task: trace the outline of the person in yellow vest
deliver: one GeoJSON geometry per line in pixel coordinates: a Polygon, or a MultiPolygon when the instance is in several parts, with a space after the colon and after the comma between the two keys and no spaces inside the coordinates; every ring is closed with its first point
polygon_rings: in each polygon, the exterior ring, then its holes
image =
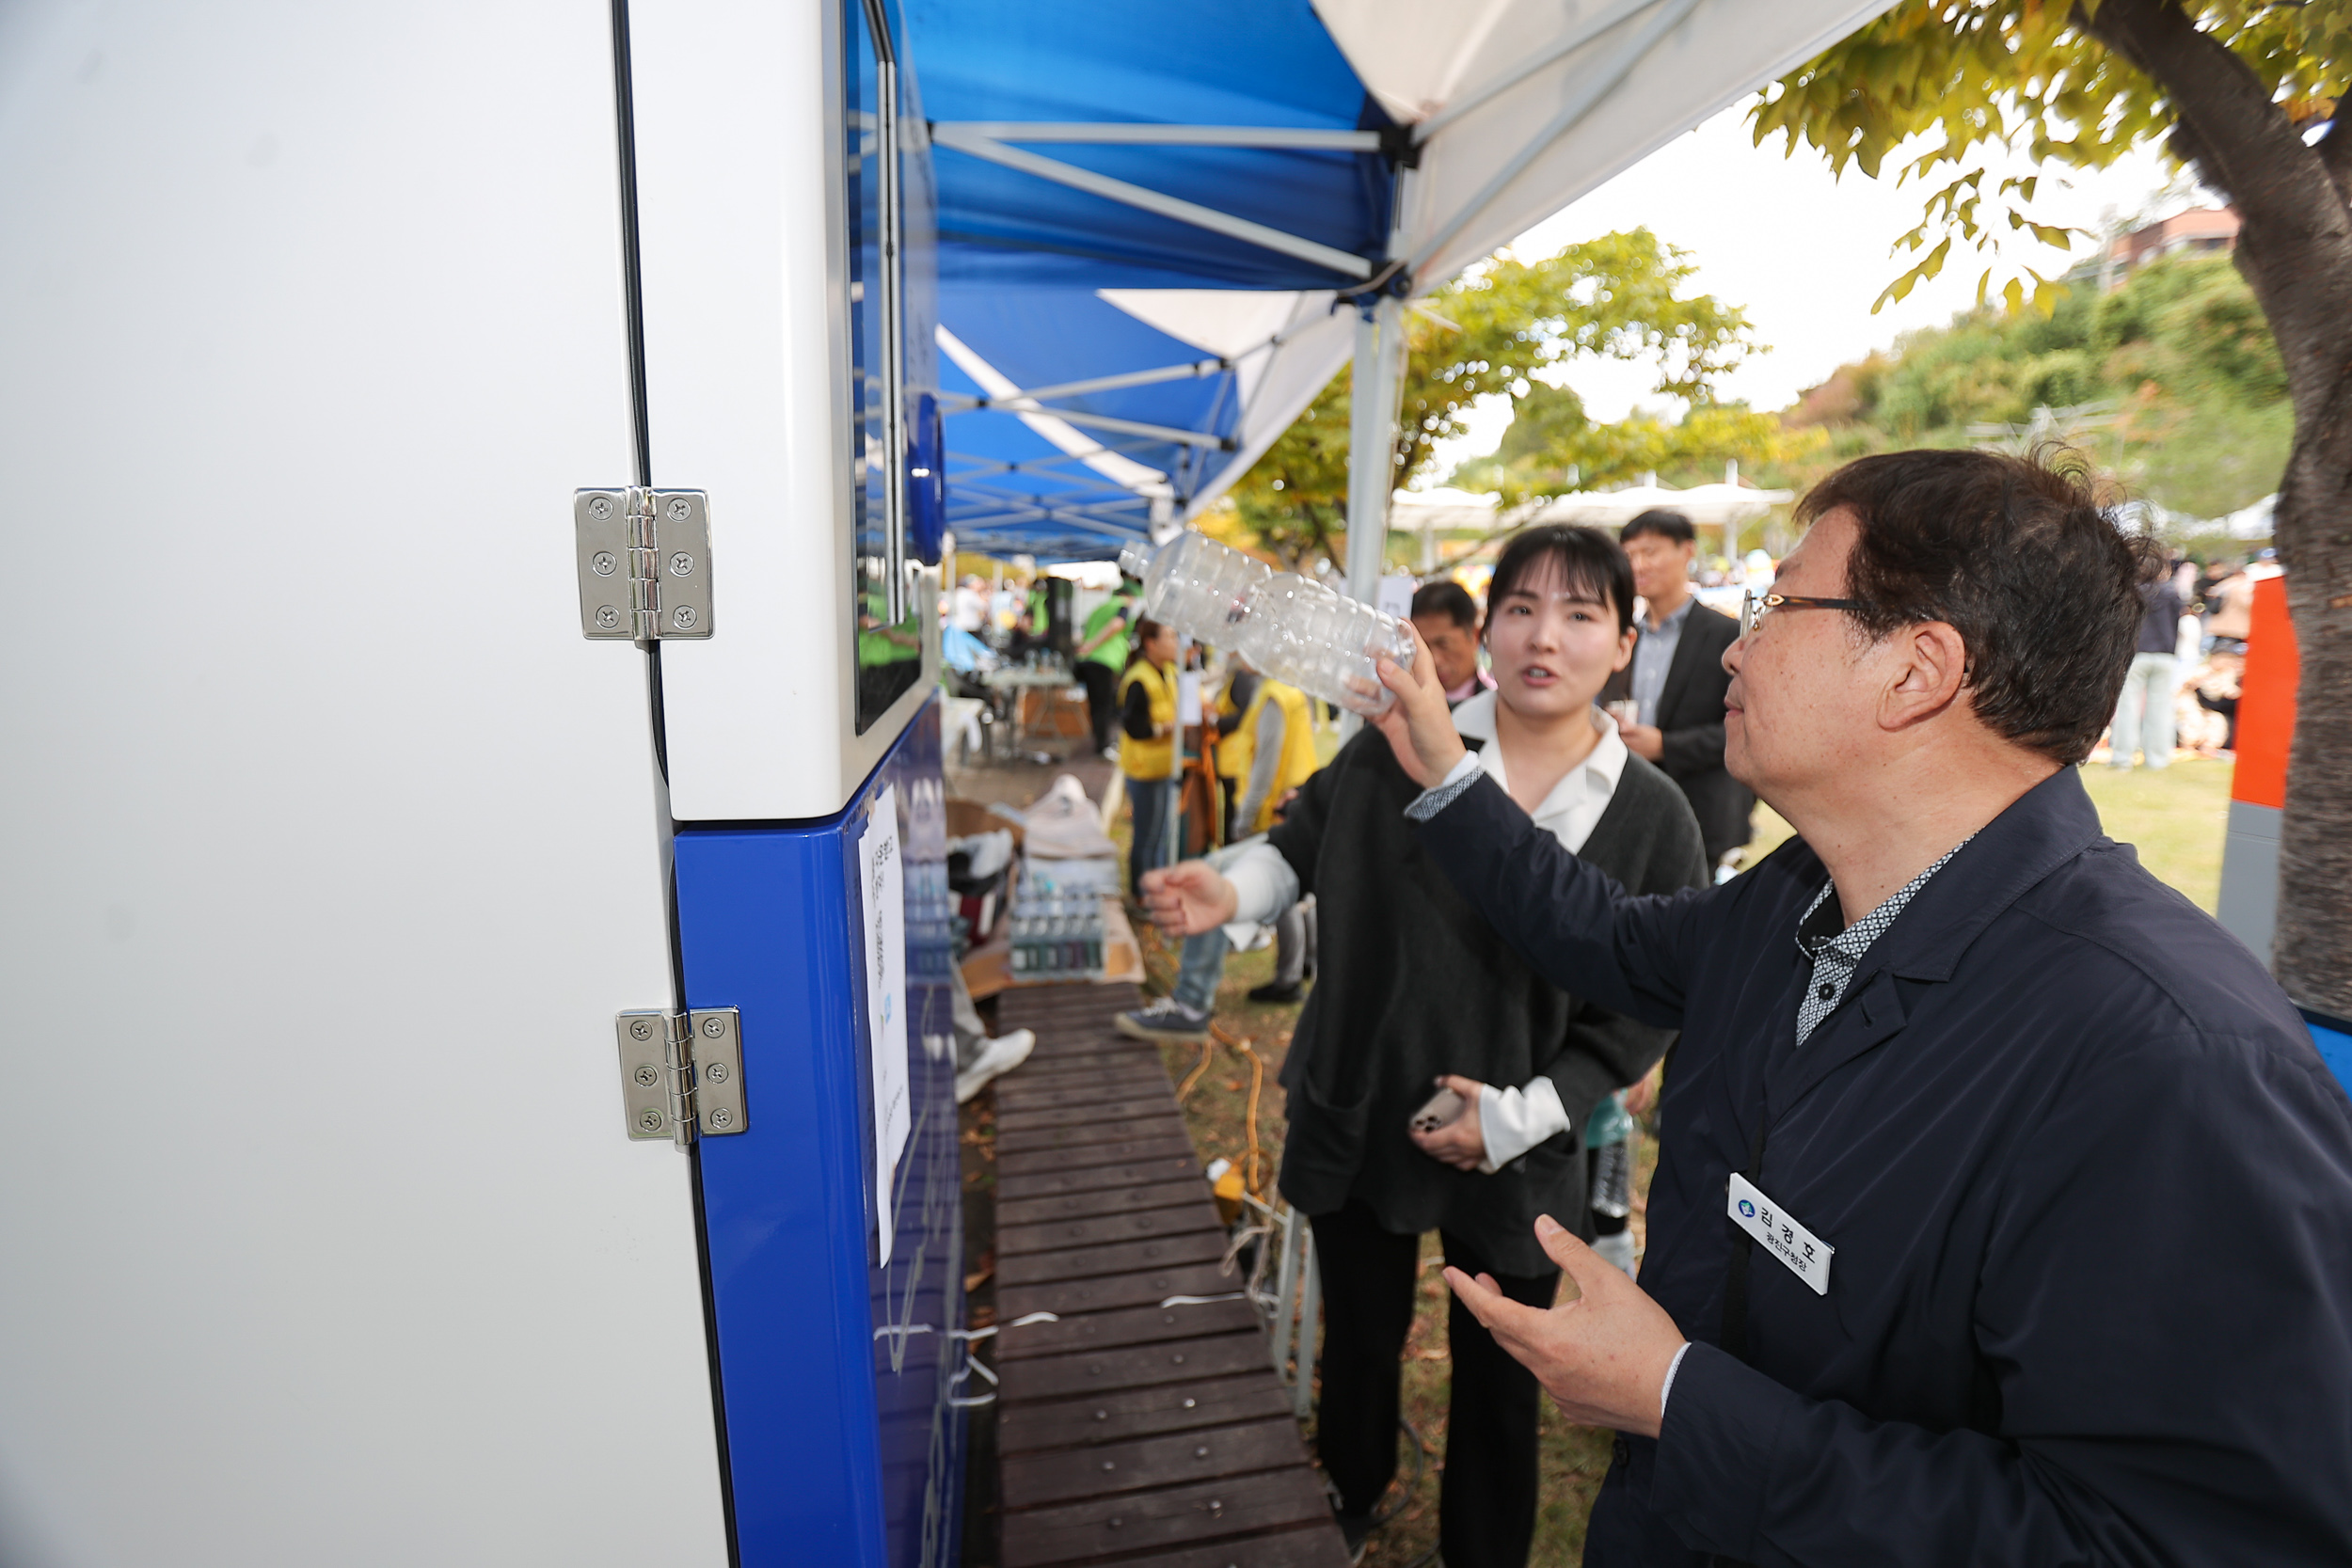
{"type": "MultiPolygon", "coordinates": [[[[1229,786],[1228,840],[1233,846],[1267,832],[1282,803],[1319,768],[1308,697],[1295,688],[1261,675],[1237,656],[1216,709],[1219,736],[1214,753],[1220,780],[1229,786]]],[[[1114,1027],[1137,1038],[1205,1039],[1209,1004],[1221,981],[1228,944],[1221,941],[1185,943],[1175,996],[1199,1004],[1143,1025],[1121,1014],[1114,1027]]],[[[1317,934],[1315,903],[1311,895],[1287,906],[1273,918],[1277,958],[1273,979],[1248,991],[1252,1002],[1299,1004],[1314,969],[1317,934]]],[[[1213,852],[1209,863],[1221,866],[1242,851],[1232,847],[1213,852]]]]}
{"type": "Polygon", "coordinates": [[[1243,718],[1251,705],[1261,677],[1236,654],[1232,657],[1211,717],[1216,737],[1211,754],[1220,791],[1224,843],[1245,835],[1237,831],[1235,810],[1240,784],[1248,774],[1252,755],[1251,736],[1241,729],[1243,718]]]}
{"type": "Polygon", "coordinates": [[[1131,886],[1138,897],[1143,873],[1168,863],[1168,816],[1175,797],[1174,762],[1178,639],[1174,627],[1145,618],[1136,623],[1132,649],[1118,684],[1120,722],[1120,760],[1132,810],[1130,860],[1131,886]]]}
{"type": "Polygon", "coordinates": [[[1306,696],[1295,688],[1261,675],[1236,656],[1232,675],[1218,703],[1220,738],[1216,749],[1216,772],[1227,786],[1227,839],[1232,843],[1269,830],[1280,801],[1315,771],[1318,765],[1306,696]]]}

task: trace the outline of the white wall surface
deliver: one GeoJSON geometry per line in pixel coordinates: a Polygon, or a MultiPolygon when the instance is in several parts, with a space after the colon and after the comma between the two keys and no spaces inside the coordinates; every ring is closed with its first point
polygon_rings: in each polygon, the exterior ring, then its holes
{"type": "Polygon", "coordinates": [[[432,1],[391,7],[149,1],[0,10],[0,452],[12,634],[0,710],[0,1561],[19,1565],[694,1564],[725,1559],[685,1160],[624,1139],[610,1015],[667,1001],[659,851],[641,655],[579,637],[569,535],[570,490],[630,478],[609,24],[603,5],[432,1]]]}
{"type": "Polygon", "coordinates": [[[680,820],[811,818],[838,812],[929,694],[936,675],[935,582],[915,594],[927,633],[924,677],[861,736],[852,732],[846,345],[840,339],[841,261],[837,101],[827,93],[827,62],[840,48],[828,0],[636,0],[630,14],[653,481],[710,493],[715,636],[663,647],[665,719],[673,810],[680,820]]]}

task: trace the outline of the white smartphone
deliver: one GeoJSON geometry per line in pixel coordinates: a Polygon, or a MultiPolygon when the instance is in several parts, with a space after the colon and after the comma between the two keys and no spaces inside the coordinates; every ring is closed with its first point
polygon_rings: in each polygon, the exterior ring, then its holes
{"type": "Polygon", "coordinates": [[[1432,1132],[1451,1123],[1462,1115],[1467,1103],[1463,1098],[1451,1088],[1442,1088],[1411,1116],[1408,1125],[1412,1130],[1425,1133],[1432,1132]]]}

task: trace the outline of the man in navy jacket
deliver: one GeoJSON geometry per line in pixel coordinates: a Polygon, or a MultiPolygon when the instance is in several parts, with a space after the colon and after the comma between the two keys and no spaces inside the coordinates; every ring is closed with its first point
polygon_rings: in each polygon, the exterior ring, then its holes
{"type": "Polygon", "coordinates": [[[1815,524],[1727,655],[1726,760],[1799,833],[1755,870],[1718,889],[1636,900],[1536,830],[1460,746],[1423,660],[1382,672],[1401,700],[1380,722],[1425,793],[1411,808],[1431,858],[1541,972],[1605,1006],[1683,1032],[1667,1080],[1645,1259],[1637,1287],[1557,1227],[1537,1227],[1582,1295],[1539,1311],[1449,1271],[1451,1285],[1574,1418],[1621,1433],[1587,1535],[1591,1564],[2352,1563],[2352,1106],[2257,959],[2105,836],[2074,769],[2106,723],[2139,624],[2144,549],[2114,529],[2076,477],[2007,456],[1955,451],[1881,454],[1833,474],[1800,509],[1815,524]]]}

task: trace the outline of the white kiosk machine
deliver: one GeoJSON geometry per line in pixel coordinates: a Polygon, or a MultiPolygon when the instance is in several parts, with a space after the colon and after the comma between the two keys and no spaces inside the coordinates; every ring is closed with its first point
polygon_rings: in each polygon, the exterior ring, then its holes
{"type": "Polygon", "coordinates": [[[957,1176],[944,974],[934,614],[941,494],[930,366],[930,157],[895,7],[879,0],[394,6],[58,4],[0,9],[0,467],[11,491],[17,654],[6,687],[0,1300],[0,1564],[927,1565],[953,1560],[961,1469],[957,1176]]]}

